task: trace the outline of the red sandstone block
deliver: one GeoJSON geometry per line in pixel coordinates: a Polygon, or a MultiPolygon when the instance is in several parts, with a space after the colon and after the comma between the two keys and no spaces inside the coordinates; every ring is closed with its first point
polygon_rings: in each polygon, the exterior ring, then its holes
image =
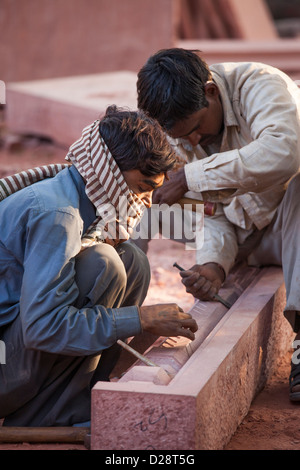
{"type": "MultiPolygon", "coordinates": [[[[261,270],[230,310],[226,312],[219,322],[167,385],[159,385],[149,382],[135,380],[114,383],[98,382],[92,391],[91,449],[130,450],[146,449],[169,450],[221,449],[228,442],[249,409],[252,399],[265,382],[280,351],[279,344],[285,345],[293,337],[289,327],[282,317],[282,311],[285,300],[282,274],[280,268],[268,268],[261,270]]],[[[160,363],[162,370],[164,365],[160,363]]]]}
{"type": "Polygon", "coordinates": [[[136,110],[136,73],[126,71],[119,71],[108,73],[82,76],[14,83],[7,84],[7,106],[6,115],[7,125],[10,131],[17,133],[28,133],[46,136],[68,147],[81,136],[82,129],[103,115],[108,106],[114,104],[136,110]]]}
{"type": "Polygon", "coordinates": [[[102,382],[98,382],[93,391],[92,412],[92,425],[91,446],[92,450],[99,449],[108,450],[151,450],[192,449],[195,445],[195,437],[194,432],[196,419],[195,410],[195,397],[176,395],[166,392],[166,386],[158,386],[135,382],[123,383],[121,390],[116,383],[110,383],[108,389],[102,382]]]}

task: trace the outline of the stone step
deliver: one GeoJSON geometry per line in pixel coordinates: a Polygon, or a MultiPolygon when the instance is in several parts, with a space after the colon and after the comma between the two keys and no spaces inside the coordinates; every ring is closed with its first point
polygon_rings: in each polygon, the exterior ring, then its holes
{"type": "Polygon", "coordinates": [[[136,101],[136,73],[128,71],[119,71],[115,72],[89,75],[11,83],[7,84],[6,91],[6,124],[11,132],[19,134],[32,134],[44,136],[68,147],[80,137],[83,129],[93,121],[103,116],[107,107],[114,104],[121,107],[125,107],[135,110],[137,106],[136,101]]]}
{"type": "Polygon", "coordinates": [[[187,49],[200,50],[203,57],[209,65],[224,62],[261,62],[278,68],[300,83],[300,63],[299,59],[300,53],[300,39],[294,39],[255,40],[231,39],[213,40],[192,39],[178,40],[175,47],[181,47],[187,49]]]}

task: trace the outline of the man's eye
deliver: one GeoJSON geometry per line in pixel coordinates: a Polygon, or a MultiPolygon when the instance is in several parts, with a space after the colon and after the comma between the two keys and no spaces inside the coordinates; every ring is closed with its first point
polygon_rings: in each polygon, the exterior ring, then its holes
{"type": "Polygon", "coordinates": [[[149,192],[149,190],[144,188],[139,187],[138,189],[139,193],[144,193],[149,192]]]}

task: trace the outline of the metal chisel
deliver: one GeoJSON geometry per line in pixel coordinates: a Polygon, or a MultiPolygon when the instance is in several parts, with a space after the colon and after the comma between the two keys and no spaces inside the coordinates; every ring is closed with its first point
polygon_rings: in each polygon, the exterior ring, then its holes
{"type": "MultiPolygon", "coordinates": [[[[228,308],[229,309],[233,306],[227,301],[217,294],[215,294],[214,297],[214,299],[218,301],[228,308]]],[[[175,262],[174,262],[173,266],[180,270],[181,271],[185,271],[184,269],[175,262]]]]}

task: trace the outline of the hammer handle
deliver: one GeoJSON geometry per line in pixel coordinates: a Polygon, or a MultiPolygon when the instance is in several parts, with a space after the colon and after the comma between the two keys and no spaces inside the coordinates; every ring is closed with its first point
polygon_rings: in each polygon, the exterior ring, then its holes
{"type": "Polygon", "coordinates": [[[0,442],[13,443],[23,442],[42,443],[70,443],[83,444],[90,432],[90,428],[80,427],[18,427],[0,426],[0,442]]]}

